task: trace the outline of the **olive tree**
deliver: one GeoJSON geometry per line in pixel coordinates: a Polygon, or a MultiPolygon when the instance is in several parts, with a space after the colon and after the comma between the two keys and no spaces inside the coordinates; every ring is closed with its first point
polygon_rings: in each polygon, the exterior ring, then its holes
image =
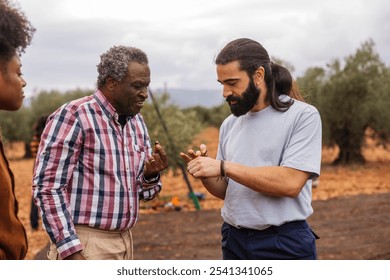
{"type": "Polygon", "coordinates": [[[374,49],[374,43],[371,39],[361,44],[355,53],[347,57],[342,61],[337,59],[330,63],[327,69],[314,68],[307,70],[304,76],[298,79],[299,86],[304,90],[308,90],[308,98],[320,111],[323,124],[324,145],[338,145],[339,153],[333,164],[364,163],[365,160],[362,153],[368,129],[371,129],[384,146],[388,143],[390,130],[390,114],[388,109],[390,104],[390,80],[389,69],[381,60],[379,55],[374,49]]]}

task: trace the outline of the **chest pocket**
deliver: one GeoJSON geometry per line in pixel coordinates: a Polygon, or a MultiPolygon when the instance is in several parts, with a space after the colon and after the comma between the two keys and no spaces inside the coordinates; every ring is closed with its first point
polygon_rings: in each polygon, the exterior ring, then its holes
{"type": "Polygon", "coordinates": [[[134,159],[134,169],[137,173],[137,175],[141,175],[142,171],[143,173],[143,168],[144,162],[146,158],[147,153],[147,149],[146,146],[134,145],[134,154],[129,155],[132,156],[134,159]]]}

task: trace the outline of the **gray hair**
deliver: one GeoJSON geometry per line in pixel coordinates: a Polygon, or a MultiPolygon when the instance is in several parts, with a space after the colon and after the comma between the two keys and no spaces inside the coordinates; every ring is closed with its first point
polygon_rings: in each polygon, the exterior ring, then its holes
{"type": "Polygon", "coordinates": [[[142,64],[148,64],[148,60],[147,56],[143,51],[139,49],[134,47],[118,46],[114,46],[105,53],[100,56],[101,60],[97,67],[98,73],[97,84],[98,88],[102,87],[106,82],[107,78],[111,78],[120,82],[124,79],[127,74],[128,70],[128,66],[130,62],[136,62],[142,64]]]}

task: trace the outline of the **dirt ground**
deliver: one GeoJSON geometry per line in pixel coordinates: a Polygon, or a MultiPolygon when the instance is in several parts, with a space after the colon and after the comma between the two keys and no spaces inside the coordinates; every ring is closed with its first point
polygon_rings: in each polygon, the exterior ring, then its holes
{"type": "MultiPolygon", "coordinates": [[[[390,151],[376,146],[369,140],[364,150],[364,155],[368,162],[364,165],[357,165],[345,167],[335,167],[330,164],[337,153],[337,149],[323,149],[322,171],[318,186],[313,189],[313,203],[314,213],[309,220],[310,225],[320,238],[317,242],[318,259],[331,260],[390,259],[390,151]]],[[[133,229],[135,259],[164,259],[171,260],[188,259],[221,259],[220,238],[220,228],[222,221],[219,213],[223,202],[209,195],[197,180],[190,178],[191,186],[195,193],[201,197],[199,210],[195,209],[193,201],[188,198],[188,188],[181,176],[165,173],[162,178],[164,188],[159,197],[151,202],[141,204],[141,212],[139,221],[133,229]],[[177,210],[173,205],[178,205],[177,210]]],[[[32,231],[29,224],[32,167],[33,160],[20,159],[23,152],[18,144],[7,148],[11,167],[15,174],[17,187],[17,196],[20,207],[19,215],[27,230],[29,242],[29,249],[26,260],[45,259],[45,247],[49,239],[41,227],[36,231],[32,231]]],[[[218,129],[208,127],[194,142],[195,146],[203,142],[207,145],[210,156],[215,157],[218,138],[218,129]]]]}
{"type": "MultiPolygon", "coordinates": [[[[390,193],[371,195],[358,195],[345,198],[335,198],[325,201],[315,201],[313,205],[315,213],[309,220],[309,224],[320,237],[317,243],[318,258],[327,260],[342,259],[355,260],[390,259],[390,216],[390,193]]],[[[135,259],[167,259],[171,260],[188,259],[222,259],[220,244],[220,229],[222,221],[219,210],[202,210],[195,212],[174,212],[143,215],[133,231],[135,246],[135,259]]]]}

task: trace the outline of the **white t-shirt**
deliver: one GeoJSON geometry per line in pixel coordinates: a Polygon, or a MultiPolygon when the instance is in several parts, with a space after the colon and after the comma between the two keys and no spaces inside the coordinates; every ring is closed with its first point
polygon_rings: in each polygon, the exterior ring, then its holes
{"type": "MultiPolygon", "coordinates": [[[[245,116],[237,117],[231,115],[221,124],[217,159],[238,163],[249,166],[284,166],[312,173],[310,179],[318,177],[320,173],[322,141],[322,129],[320,115],[316,108],[306,103],[294,100],[294,104],[285,112],[278,112],[270,106],[256,113],[248,112],[245,116]]],[[[275,197],[259,193],[228,178],[228,186],[224,203],[221,213],[224,221],[234,226],[261,230],[273,225],[277,226],[290,221],[307,219],[313,212],[311,204],[312,195],[311,188],[312,180],[308,180],[300,193],[296,198],[284,197],[275,197]]],[[[290,98],[281,95],[281,99],[290,98]]]]}

